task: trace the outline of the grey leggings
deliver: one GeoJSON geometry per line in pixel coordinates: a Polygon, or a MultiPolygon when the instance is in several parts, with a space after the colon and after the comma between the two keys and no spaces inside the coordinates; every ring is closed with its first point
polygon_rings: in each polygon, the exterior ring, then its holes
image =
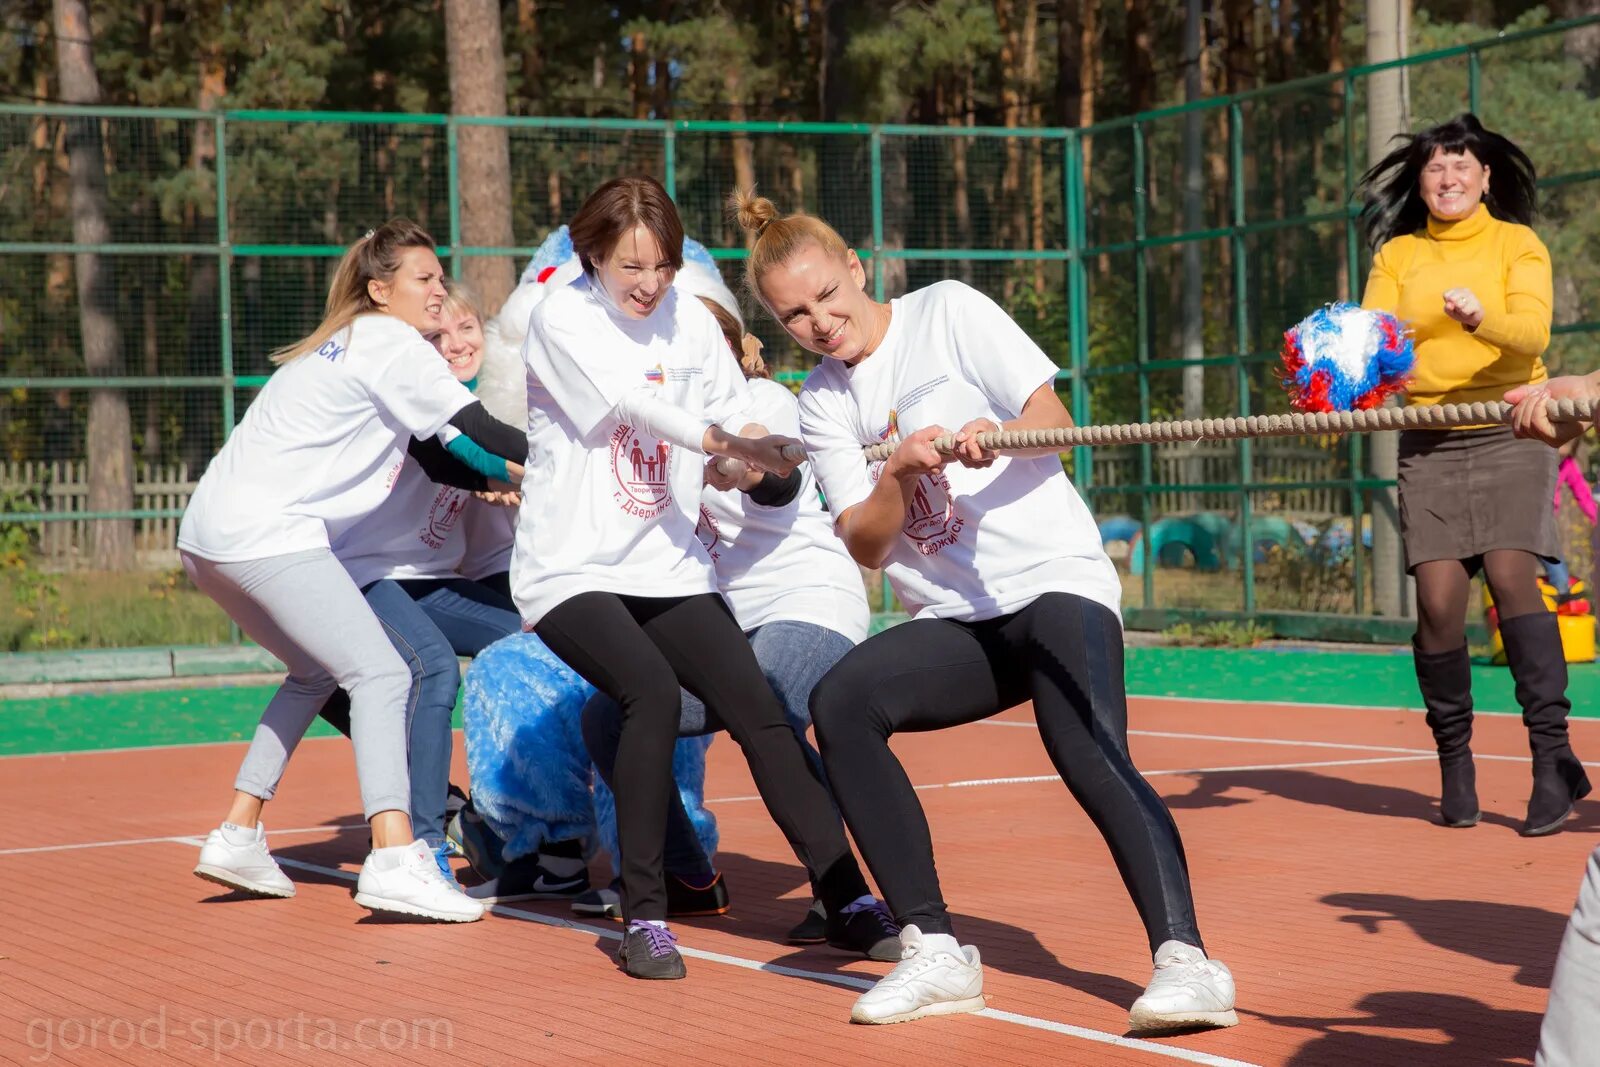
{"type": "Polygon", "coordinates": [[[289,673],[263,713],[236,780],[236,789],[270,801],[293,751],[328,697],[339,687],[350,694],[352,738],[365,817],[387,810],[409,811],[410,795],[406,746],[407,702],[410,698],[411,675],[358,588],[329,549],[318,549],[240,562],[215,562],[183,552],[183,566],[196,586],[220,605],[248,636],[287,665],[289,673]]]}

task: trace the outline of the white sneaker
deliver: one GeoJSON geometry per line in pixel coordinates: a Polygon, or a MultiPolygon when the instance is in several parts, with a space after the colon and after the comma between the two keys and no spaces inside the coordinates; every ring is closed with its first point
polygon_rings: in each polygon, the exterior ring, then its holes
{"type": "Polygon", "coordinates": [[[1230,1027],[1236,1025],[1234,980],[1226,964],[1207,958],[1199,948],[1170,939],[1160,946],[1154,956],[1154,974],[1144,993],[1135,1001],[1130,1012],[1130,1026],[1134,1031],[1147,1032],[1196,1027],[1230,1027]]]}
{"type": "Polygon", "coordinates": [[[902,958],[892,971],[856,1001],[851,1012],[851,1022],[869,1024],[889,1024],[910,1021],[927,1016],[981,1011],[986,1006],[982,993],[982,968],[978,950],[972,946],[960,946],[953,936],[946,934],[923,934],[914,924],[901,929],[902,958]]]}
{"type": "Polygon", "coordinates": [[[484,905],[466,896],[458,884],[444,877],[433,852],[424,841],[418,840],[408,845],[372,850],[364,863],[357,882],[356,903],[373,911],[391,912],[450,922],[469,922],[481,919],[484,913],[484,905]]]}
{"type": "Polygon", "coordinates": [[[228,822],[208,833],[193,874],[203,879],[232,889],[267,897],[287,898],[295,895],[295,886],[271,856],[267,846],[264,826],[258,823],[252,830],[228,822]]]}

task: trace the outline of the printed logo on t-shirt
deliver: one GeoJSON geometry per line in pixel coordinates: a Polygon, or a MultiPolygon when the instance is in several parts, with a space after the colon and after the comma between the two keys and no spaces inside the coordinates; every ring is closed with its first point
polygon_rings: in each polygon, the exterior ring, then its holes
{"type": "Polygon", "coordinates": [[[899,412],[908,410],[935,391],[938,387],[949,381],[949,375],[941,375],[936,378],[914,387],[898,400],[891,414],[891,420],[896,419],[899,412]]]}
{"type": "MultiPolygon", "coordinates": [[[[966,524],[965,518],[956,514],[950,484],[944,473],[923,475],[919,478],[906,512],[903,534],[914,543],[918,551],[925,556],[938,555],[942,549],[956,543],[966,524]]],[[[869,478],[875,486],[879,480],[886,462],[879,461],[869,465],[869,478]]]]}
{"type": "Polygon", "coordinates": [[[662,365],[658,363],[656,366],[645,371],[645,378],[647,382],[657,385],[661,384],[664,380],[664,373],[662,365]]]}
{"type": "Polygon", "coordinates": [[[618,487],[612,496],[625,513],[644,519],[653,518],[665,510],[671,500],[669,476],[671,446],[651,436],[638,433],[630,425],[618,425],[611,437],[611,465],[618,487]]]}
{"type": "Polygon", "coordinates": [[[715,561],[719,558],[720,553],[717,547],[720,541],[720,536],[719,526],[715,517],[702,505],[699,510],[699,518],[695,531],[696,536],[700,543],[706,550],[711,559],[715,561]]]}
{"type": "Polygon", "coordinates": [[[924,475],[918,480],[907,509],[903,532],[917,545],[918,551],[927,556],[937,555],[942,549],[956,542],[965,524],[965,519],[956,515],[949,481],[943,473],[924,475]]]}
{"type": "Polygon", "coordinates": [[[419,539],[429,547],[436,550],[442,547],[464,512],[467,500],[466,494],[452,487],[442,487],[434,499],[425,527],[419,534],[419,539]]]}
{"type": "Polygon", "coordinates": [[[336,339],[329,339],[318,348],[316,354],[331,362],[336,362],[345,354],[346,348],[336,339]]]}

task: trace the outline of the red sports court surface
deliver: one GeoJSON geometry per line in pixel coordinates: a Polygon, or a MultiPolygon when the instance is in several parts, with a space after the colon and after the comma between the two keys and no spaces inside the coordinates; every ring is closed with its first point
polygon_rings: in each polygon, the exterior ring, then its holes
{"type": "MultiPolygon", "coordinates": [[[[1172,808],[1186,840],[1207,947],[1236,973],[1241,1026],[1147,1042],[1125,1037],[1126,1009],[1150,975],[1144,937],[1102,842],[1052,773],[1025,709],[984,724],[894,742],[923,793],[958,934],[984,953],[988,1012],[874,1029],[846,1023],[856,992],[888,969],[821,946],[795,950],[777,942],[806,906],[803,874],[762,809],[734,748],[725,738],[712,747],[707,792],[720,823],[732,914],[676,924],[691,973],[682,983],[627,980],[611,962],[616,925],[572,923],[564,905],[503,905],[481,923],[456,927],[375,920],[349,898],[365,845],[348,747],[340,740],[307,741],[268,816],[276,853],[300,887],[296,899],[260,901],[230,896],[190,875],[200,837],[220,818],[241,749],[237,744],[0,760],[0,881],[0,1059],[15,1063],[472,1064],[1130,1064],[1459,1065],[1531,1063],[1556,948],[1600,817],[1600,803],[1584,802],[1564,833],[1537,841],[1517,837],[1529,776],[1525,737],[1515,717],[1481,716],[1475,738],[1485,822],[1465,832],[1429,824],[1437,772],[1420,714],[1394,711],[1135,700],[1134,756],[1172,808]]],[[[1600,761],[1600,722],[1572,724],[1579,753],[1600,761]]]]}

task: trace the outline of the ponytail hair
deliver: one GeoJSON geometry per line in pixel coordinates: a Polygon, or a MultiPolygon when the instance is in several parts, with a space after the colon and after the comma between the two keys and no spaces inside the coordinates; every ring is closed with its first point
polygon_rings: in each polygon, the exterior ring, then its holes
{"type": "Polygon", "coordinates": [[[785,263],[804,247],[815,244],[829,255],[845,260],[850,248],[835,228],[820,219],[803,213],[781,215],[771,200],[756,195],[751,187],[733,191],[729,199],[730,212],[745,231],[754,235],[746,267],[746,285],[757,299],[761,299],[760,280],[769,271],[785,263]]]}
{"type": "Polygon", "coordinates": [[[270,354],[271,363],[281,366],[318,349],[330,339],[348,327],[360,315],[381,311],[369,293],[369,281],[390,282],[399,268],[403,254],[407,249],[419,247],[432,251],[436,248],[432,237],[411,219],[396,218],[369,232],[351,246],[339,262],[330,285],[322,321],[309,335],[270,354]]]}
{"type": "Polygon", "coordinates": [[[1537,214],[1536,169],[1529,158],[1512,140],[1485,128],[1473,113],[1465,113],[1452,120],[1414,134],[1401,134],[1404,141],[1361,177],[1363,205],[1360,214],[1370,247],[1375,250],[1392,238],[1424,229],[1429,213],[1418,188],[1422,171],[1437,150],[1452,154],[1469,152],[1490,170],[1489,183],[1482,201],[1492,216],[1505,221],[1531,226],[1537,214]]]}

